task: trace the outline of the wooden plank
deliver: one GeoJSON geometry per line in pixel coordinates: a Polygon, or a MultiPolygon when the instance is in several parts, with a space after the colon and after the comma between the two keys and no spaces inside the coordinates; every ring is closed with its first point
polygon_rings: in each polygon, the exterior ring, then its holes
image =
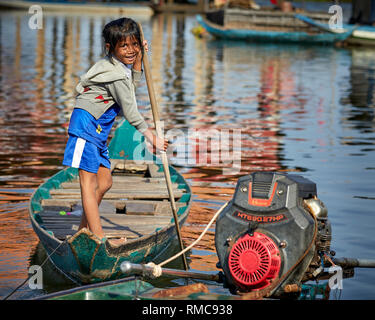
{"type": "MultiPolygon", "coordinates": [[[[276,31],[279,27],[279,31],[306,30],[310,29],[310,27],[297,19],[296,20],[295,13],[291,13],[267,11],[255,11],[230,9],[225,11],[224,22],[225,27],[230,28],[238,28],[245,29],[243,28],[255,29],[258,27],[269,28],[276,31]]],[[[329,14],[324,14],[306,13],[309,17],[320,23],[327,24],[330,18],[329,14]]]]}
{"type": "Polygon", "coordinates": [[[48,223],[77,223],[77,222],[79,223],[81,219],[81,217],[73,217],[61,216],[56,215],[56,216],[42,216],[43,224],[48,223]]]}
{"type": "MultiPolygon", "coordinates": [[[[165,201],[161,202],[156,205],[155,213],[156,217],[158,215],[165,215],[173,217],[172,209],[169,201],[165,201]]],[[[177,202],[176,205],[177,210],[181,207],[185,206],[187,204],[182,204],[177,202]]]]}
{"type": "MultiPolygon", "coordinates": [[[[148,214],[157,216],[161,215],[162,217],[163,215],[173,217],[171,206],[169,201],[164,199],[163,201],[158,201],[148,200],[144,201],[140,200],[132,200],[124,201],[120,200],[115,202],[117,209],[122,211],[128,215],[144,215],[148,214]],[[126,206],[130,205],[128,204],[139,204],[152,205],[154,206],[154,210],[151,214],[151,212],[137,212],[127,211],[126,206]]],[[[178,210],[181,206],[182,207],[186,206],[186,203],[182,203],[176,202],[176,207],[178,210]]]]}
{"type": "Polygon", "coordinates": [[[75,199],[70,198],[60,199],[55,199],[49,198],[51,199],[42,199],[41,204],[44,207],[57,207],[72,208],[72,206],[80,202],[80,199],[75,198],[75,199]]]}
{"type": "MultiPolygon", "coordinates": [[[[173,217],[171,207],[169,200],[164,199],[163,201],[153,200],[114,200],[115,205],[118,210],[128,214],[134,214],[136,213],[128,212],[125,210],[126,206],[130,204],[149,204],[155,206],[155,207],[154,211],[152,215],[170,216],[173,217]]],[[[186,203],[175,202],[177,209],[186,206],[186,203]]],[[[110,201],[112,200],[108,200],[106,201],[110,201]]],[[[140,214],[142,213],[137,213],[140,214]]]]}
{"type": "Polygon", "coordinates": [[[108,232],[112,232],[117,231],[115,232],[121,231],[130,232],[134,234],[142,234],[142,235],[154,233],[157,228],[161,228],[167,226],[165,225],[157,225],[155,226],[142,226],[144,227],[136,226],[138,227],[130,226],[132,227],[126,226],[125,227],[119,226],[103,226],[103,230],[105,233],[108,232]]]}
{"type": "MultiPolygon", "coordinates": [[[[125,237],[129,239],[137,238],[146,235],[154,233],[157,228],[163,228],[167,226],[167,224],[159,224],[131,225],[127,225],[123,226],[119,225],[103,224],[103,231],[107,237],[125,237]]],[[[52,231],[57,239],[64,239],[68,236],[72,236],[76,233],[78,228],[78,224],[68,224],[64,225],[46,224],[45,226],[47,230],[52,231]]]]}
{"type": "MultiPolygon", "coordinates": [[[[102,215],[101,218],[102,223],[116,224],[127,225],[148,225],[165,224],[169,224],[172,217],[168,215],[150,216],[144,215],[146,216],[139,217],[135,215],[121,214],[108,214],[106,215],[102,215]]],[[[53,222],[60,223],[73,223],[76,221],[80,221],[81,217],[79,216],[73,216],[61,215],[57,212],[43,211],[39,213],[45,223],[53,222]]]]}
{"type": "MultiPolygon", "coordinates": [[[[267,17],[273,17],[277,18],[294,17],[295,13],[293,12],[288,13],[288,12],[277,11],[269,10],[260,11],[256,10],[257,11],[251,10],[245,10],[238,8],[228,8],[230,9],[226,9],[225,13],[226,15],[235,16],[244,16],[267,17]]],[[[328,13],[322,12],[306,12],[305,15],[307,15],[311,18],[315,19],[316,20],[325,20],[327,24],[328,22],[331,17],[328,13]]]]}
{"type": "MultiPolygon", "coordinates": [[[[129,175],[112,175],[113,185],[121,184],[134,185],[140,183],[144,183],[156,185],[159,184],[166,185],[164,177],[155,178],[151,177],[145,177],[129,175]]],[[[74,179],[68,182],[64,182],[61,184],[61,188],[79,188],[79,179],[74,179]]]]}
{"type": "MultiPolygon", "coordinates": [[[[114,190],[105,194],[103,199],[117,199],[121,198],[136,199],[169,199],[169,196],[168,191],[158,190],[152,191],[154,190],[147,190],[143,191],[139,190],[135,191],[124,191],[126,192],[114,190]]],[[[174,196],[175,198],[179,198],[184,194],[184,190],[179,189],[174,192],[174,196]]]]}
{"type": "MultiPolygon", "coordinates": [[[[137,233],[131,231],[123,230],[112,230],[108,229],[110,230],[104,231],[104,233],[108,238],[108,236],[112,238],[117,237],[125,237],[128,239],[133,239],[141,237],[147,234],[137,233]]],[[[66,239],[67,236],[73,236],[77,231],[66,229],[62,229],[58,230],[54,230],[56,231],[51,230],[54,234],[55,237],[62,240],[66,239]]]]}
{"type": "Polygon", "coordinates": [[[115,167],[119,164],[125,164],[129,165],[133,164],[140,165],[145,164],[145,165],[149,164],[153,164],[155,162],[151,160],[139,160],[121,159],[110,159],[111,164],[114,168],[115,167]]]}
{"type": "MultiPolygon", "coordinates": [[[[134,215],[120,214],[107,214],[100,217],[106,220],[112,220],[117,222],[121,221],[124,223],[142,224],[153,223],[157,223],[160,221],[167,221],[171,219],[171,216],[165,216],[167,215],[161,216],[162,215],[156,216],[146,216],[138,217],[134,215]]],[[[57,214],[56,212],[54,216],[52,212],[45,212],[40,216],[44,219],[68,221],[80,220],[80,216],[68,216],[64,215],[64,216],[57,214]]]]}
{"type": "MultiPolygon", "coordinates": [[[[102,209],[102,206],[106,203],[110,204],[118,210],[123,210],[127,204],[133,204],[131,203],[142,204],[151,204],[156,206],[155,211],[155,215],[162,214],[168,215],[171,214],[170,208],[170,204],[168,200],[159,201],[157,200],[103,200],[101,205],[99,209],[101,214],[107,214],[114,213],[114,210],[109,212],[102,209]]],[[[67,211],[72,210],[72,208],[82,204],[80,199],[63,198],[65,199],[52,199],[43,199],[42,204],[44,211],[55,211],[59,212],[61,210],[67,211]]],[[[185,205],[178,202],[176,202],[177,209],[178,208],[185,205]]]]}
{"type": "MultiPolygon", "coordinates": [[[[167,190],[139,190],[135,191],[131,190],[111,190],[104,195],[103,199],[164,199],[168,199],[169,195],[167,190]]],[[[57,189],[50,192],[51,196],[55,199],[67,198],[72,199],[80,199],[81,195],[80,190],[76,189],[57,189]]],[[[183,195],[183,191],[181,189],[177,189],[174,193],[174,197],[179,198],[183,195]]]]}
{"type": "Polygon", "coordinates": [[[138,182],[157,183],[165,183],[165,178],[163,177],[145,177],[126,175],[119,175],[113,174],[112,177],[113,182],[138,182]]]}
{"type": "Polygon", "coordinates": [[[103,226],[111,225],[128,226],[136,227],[137,226],[148,226],[165,225],[169,224],[171,220],[171,216],[144,216],[140,217],[132,215],[123,215],[120,214],[116,215],[112,215],[109,217],[105,216],[101,216],[101,221],[103,226]]]}
{"type": "Polygon", "coordinates": [[[148,167],[149,172],[151,177],[154,178],[165,178],[164,173],[163,171],[159,171],[159,166],[155,164],[149,164],[148,167]]]}
{"type": "MultiPolygon", "coordinates": [[[[154,233],[156,228],[165,226],[149,226],[137,227],[107,226],[103,226],[103,231],[105,235],[118,236],[124,236],[128,238],[135,238],[154,233]]],[[[62,226],[46,225],[46,229],[54,233],[55,237],[64,239],[68,235],[73,235],[78,231],[72,229],[71,226],[62,226]]]]}
{"type": "Polygon", "coordinates": [[[78,231],[79,224],[55,224],[47,223],[42,225],[48,230],[54,231],[55,230],[72,230],[76,232],[78,231]],[[76,227],[73,227],[74,226],[76,227]]]}
{"type": "MultiPolygon", "coordinates": [[[[48,205],[44,205],[43,210],[38,214],[43,214],[43,212],[50,212],[55,214],[59,214],[60,211],[71,212],[71,211],[82,210],[82,204],[80,200],[74,199],[74,204],[72,205],[67,206],[67,205],[62,206],[60,205],[64,203],[58,203],[58,205],[57,206],[53,205],[49,205],[49,203],[47,200],[46,204],[48,205]]],[[[114,201],[103,200],[100,205],[99,208],[100,214],[116,214],[117,211],[116,204],[114,201]]]]}
{"type": "Polygon", "coordinates": [[[118,171],[135,171],[133,172],[142,171],[146,171],[147,169],[147,163],[146,163],[142,161],[126,160],[116,159],[117,160],[112,159],[111,162],[111,170],[113,171],[117,170],[118,171]]]}
{"type": "Polygon", "coordinates": [[[127,215],[154,215],[156,206],[155,204],[145,203],[130,203],[125,206],[125,211],[127,215]]]}
{"type": "MultiPolygon", "coordinates": [[[[103,224],[103,231],[108,230],[126,231],[130,231],[136,233],[148,234],[153,232],[158,228],[162,228],[168,225],[167,224],[151,225],[144,225],[140,226],[136,225],[127,225],[123,226],[119,225],[103,224]]],[[[78,231],[79,224],[55,224],[47,223],[43,225],[47,230],[55,231],[53,230],[71,230],[78,231]]]]}
{"type": "MultiPolygon", "coordinates": [[[[144,181],[140,180],[133,180],[129,181],[124,179],[125,180],[121,180],[113,181],[113,183],[111,189],[134,189],[135,187],[140,188],[140,186],[151,189],[154,188],[166,188],[166,183],[157,180],[153,182],[144,181]]],[[[80,189],[80,185],[78,181],[76,182],[66,182],[61,184],[60,188],[63,189],[80,189]]],[[[179,184],[175,183],[174,182],[173,187],[178,188],[179,184]]],[[[50,191],[56,190],[58,189],[53,189],[50,191]]]]}
{"type": "MultiPolygon", "coordinates": [[[[113,230],[120,231],[129,231],[134,233],[138,233],[147,234],[154,232],[157,228],[162,228],[167,226],[168,225],[164,225],[160,224],[162,225],[158,225],[132,226],[127,226],[107,225],[103,225],[103,229],[104,231],[108,230],[113,231],[113,230]]],[[[78,224],[62,224],[58,225],[54,224],[45,224],[44,227],[48,230],[54,231],[55,230],[69,230],[78,231],[78,224]]]]}
{"type": "MultiPolygon", "coordinates": [[[[167,190],[167,188],[166,184],[159,183],[155,184],[139,182],[135,183],[123,182],[117,182],[112,184],[112,186],[110,190],[120,191],[122,190],[126,191],[131,190],[129,191],[146,190],[167,190]]],[[[51,189],[50,191],[50,195],[55,194],[60,192],[60,190],[67,190],[76,191],[80,192],[80,187],[79,183],[65,183],[58,189],[51,189]]],[[[175,190],[178,190],[179,184],[176,183],[172,184],[172,185],[175,190]]]]}
{"type": "Polygon", "coordinates": [[[114,175],[118,172],[126,172],[135,173],[144,172],[148,171],[148,172],[152,178],[164,178],[164,173],[161,171],[159,171],[159,166],[153,162],[151,161],[142,161],[126,160],[122,160],[114,159],[112,160],[111,161],[111,166],[114,175]]]}

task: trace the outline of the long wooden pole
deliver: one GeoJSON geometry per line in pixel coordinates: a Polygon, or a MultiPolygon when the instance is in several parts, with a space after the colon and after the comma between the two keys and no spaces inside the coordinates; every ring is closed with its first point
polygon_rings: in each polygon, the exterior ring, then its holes
{"type": "MultiPolygon", "coordinates": [[[[151,72],[150,73],[150,69],[147,52],[143,52],[143,63],[145,74],[148,91],[151,105],[153,117],[154,122],[157,136],[160,137],[164,137],[161,129],[160,122],[159,112],[154,90],[151,72]]],[[[160,151],[167,187],[170,200],[171,207],[174,219],[177,236],[179,241],[180,249],[183,250],[184,248],[181,235],[178,219],[176,206],[174,196],[170,174],[167,155],[165,151],[160,151]]],[[[185,270],[188,270],[188,266],[185,255],[184,253],[182,257],[185,270]]],[[[139,22],[139,26],[141,37],[142,43],[144,38],[142,27],[139,22]]]]}

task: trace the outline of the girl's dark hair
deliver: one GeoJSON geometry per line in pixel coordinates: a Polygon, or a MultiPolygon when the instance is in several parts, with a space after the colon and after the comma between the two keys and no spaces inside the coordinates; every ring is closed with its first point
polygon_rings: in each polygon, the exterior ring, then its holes
{"type": "Polygon", "coordinates": [[[114,20],[106,24],[102,32],[102,36],[104,41],[103,46],[103,50],[105,54],[109,57],[111,62],[113,63],[112,56],[116,45],[118,41],[124,40],[128,37],[135,37],[138,41],[142,49],[142,45],[140,31],[137,23],[133,20],[129,18],[119,18],[121,19],[114,20]],[[110,46],[107,52],[106,46],[107,42],[110,46]]]}

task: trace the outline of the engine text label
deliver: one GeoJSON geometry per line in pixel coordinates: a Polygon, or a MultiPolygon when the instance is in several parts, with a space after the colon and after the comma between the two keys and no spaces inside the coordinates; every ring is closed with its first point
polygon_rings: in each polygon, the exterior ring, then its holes
{"type": "Polygon", "coordinates": [[[263,216],[249,215],[249,214],[238,211],[235,211],[233,214],[234,217],[239,218],[245,221],[252,221],[260,223],[273,223],[282,221],[287,219],[285,215],[286,214],[280,214],[269,216],[263,216]]]}

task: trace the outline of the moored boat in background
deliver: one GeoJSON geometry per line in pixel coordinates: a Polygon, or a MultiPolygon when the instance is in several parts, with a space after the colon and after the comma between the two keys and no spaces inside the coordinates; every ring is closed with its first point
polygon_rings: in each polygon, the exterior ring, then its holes
{"type": "Polygon", "coordinates": [[[354,30],[352,34],[345,42],[350,45],[364,46],[371,47],[375,46],[375,27],[373,26],[366,26],[362,25],[364,26],[357,26],[356,30],[354,30]]]}
{"type": "Polygon", "coordinates": [[[229,40],[242,40],[260,42],[291,43],[302,43],[331,44],[337,42],[346,40],[352,33],[355,27],[351,27],[342,31],[329,30],[328,23],[331,15],[323,13],[303,13],[306,18],[314,24],[303,22],[298,15],[293,12],[287,12],[267,10],[249,10],[234,8],[225,9],[207,12],[205,17],[198,15],[197,20],[201,26],[207,30],[210,34],[217,38],[229,40]]]}

